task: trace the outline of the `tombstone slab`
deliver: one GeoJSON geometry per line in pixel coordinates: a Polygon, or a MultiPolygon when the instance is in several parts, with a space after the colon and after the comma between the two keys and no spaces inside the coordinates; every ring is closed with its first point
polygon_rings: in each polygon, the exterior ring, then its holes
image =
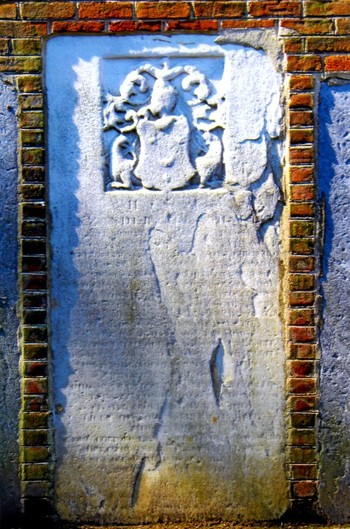
{"type": "Polygon", "coordinates": [[[52,305],[51,316],[57,462],[55,484],[58,514],[65,520],[105,523],[136,523],[163,520],[216,519],[277,519],[287,507],[287,491],[284,467],[284,383],[282,325],[279,317],[280,189],[280,95],[282,79],[266,53],[248,46],[216,44],[214,37],[194,35],[164,36],[144,37],[57,37],[48,42],[46,64],[49,128],[49,171],[52,265],[52,305]]]}

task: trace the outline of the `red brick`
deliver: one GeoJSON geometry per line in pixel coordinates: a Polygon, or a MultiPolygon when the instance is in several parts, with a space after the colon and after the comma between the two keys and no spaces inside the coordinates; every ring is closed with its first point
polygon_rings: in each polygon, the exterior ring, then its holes
{"type": "Polygon", "coordinates": [[[279,1],[275,0],[265,1],[258,0],[249,2],[248,10],[250,15],[257,17],[268,16],[289,16],[293,15],[297,16],[301,14],[301,1],[279,1]]]}
{"type": "Polygon", "coordinates": [[[21,196],[21,200],[29,200],[40,199],[44,200],[45,198],[45,187],[44,185],[36,184],[22,184],[24,185],[20,185],[19,191],[21,196]]]}
{"type": "Polygon", "coordinates": [[[290,327],[289,330],[290,335],[290,339],[295,342],[312,342],[314,341],[316,337],[316,333],[315,328],[311,327],[290,327]]]}
{"type": "Polygon", "coordinates": [[[35,239],[29,238],[31,239],[23,239],[21,242],[22,249],[23,255],[45,255],[46,253],[46,243],[45,239],[35,239]]]}
{"type": "Polygon", "coordinates": [[[300,292],[294,291],[296,292],[290,292],[289,297],[289,302],[292,307],[295,306],[309,306],[314,304],[315,300],[315,294],[312,292],[300,292]]]}
{"type": "Polygon", "coordinates": [[[52,29],[53,33],[67,32],[98,33],[104,31],[104,22],[76,21],[78,22],[53,22],[52,29]]]}
{"type": "Polygon", "coordinates": [[[290,252],[295,255],[300,255],[304,256],[306,255],[310,255],[314,253],[314,248],[315,246],[314,239],[298,238],[293,238],[291,239],[290,240],[290,252]]]}
{"type": "Polygon", "coordinates": [[[289,279],[289,286],[292,291],[308,291],[313,289],[315,285],[315,280],[314,275],[310,274],[290,274],[289,279]]]}
{"type": "Polygon", "coordinates": [[[36,39],[30,38],[32,39],[12,39],[12,51],[13,55],[41,55],[42,49],[42,44],[40,39],[36,39]]]}
{"type": "MultiPolygon", "coordinates": [[[[314,311],[310,309],[294,309],[296,310],[291,310],[289,313],[289,323],[292,325],[302,326],[305,325],[314,325],[314,311]]],[[[300,372],[298,376],[305,376],[308,374],[301,375],[300,372]]]]}
{"type": "Polygon", "coordinates": [[[291,429],[288,433],[288,444],[298,446],[314,446],[316,441],[315,434],[314,430],[310,429],[291,429]]]}
{"type": "Polygon", "coordinates": [[[329,16],[334,15],[338,16],[341,15],[350,16],[350,2],[347,0],[318,1],[312,1],[305,1],[305,16],[329,16]]]}
{"type": "Polygon", "coordinates": [[[46,294],[28,293],[23,293],[23,306],[24,308],[33,309],[42,309],[46,308],[47,304],[46,294]]]}
{"type": "Polygon", "coordinates": [[[298,482],[292,483],[292,492],[295,498],[306,498],[313,497],[316,495],[317,491],[316,482],[312,481],[302,481],[298,482]]]}
{"type": "Polygon", "coordinates": [[[328,71],[346,71],[344,72],[350,71],[350,55],[339,55],[337,56],[326,56],[325,59],[325,70],[328,71]]]}
{"type": "MultiPolygon", "coordinates": [[[[29,325],[46,324],[47,322],[47,315],[45,310],[24,310],[23,308],[22,315],[22,319],[23,323],[29,325]]],[[[41,375],[39,376],[43,376],[45,375],[41,375]]],[[[30,376],[32,375],[27,374],[30,376]]]]}
{"type": "Polygon", "coordinates": [[[131,18],[133,14],[132,10],[132,6],[131,2],[118,2],[109,1],[105,2],[94,2],[80,3],[78,12],[79,18],[84,19],[91,19],[126,18],[131,18]]]}
{"type": "Polygon", "coordinates": [[[350,52],[350,40],[346,37],[333,37],[335,38],[327,37],[322,37],[318,38],[312,37],[307,38],[307,52],[317,52],[321,53],[324,52],[328,53],[335,52],[350,52]]]}
{"type": "Polygon", "coordinates": [[[314,344],[290,344],[290,357],[294,359],[315,359],[316,357],[316,345],[314,344]]]}
{"type": "Polygon", "coordinates": [[[314,396],[307,396],[293,395],[289,397],[287,402],[288,406],[291,411],[300,412],[305,412],[313,410],[316,408],[316,397],[314,396]]]}
{"type": "Polygon", "coordinates": [[[23,447],[22,452],[22,462],[44,462],[48,460],[50,456],[50,453],[47,447],[35,446],[30,446],[26,447],[23,447]]]}
{"type": "MultiPolygon", "coordinates": [[[[315,192],[314,187],[313,185],[305,184],[299,184],[295,185],[291,185],[291,200],[296,201],[306,201],[313,200],[315,197],[315,192]]],[[[313,153],[311,153],[310,158],[312,154],[313,153]]],[[[313,160],[313,155],[312,158],[313,160]]]]}
{"type": "Polygon", "coordinates": [[[22,286],[23,290],[45,290],[47,287],[47,279],[46,274],[22,274],[21,278],[22,282],[22,286]]]}
{"type": "Polygon", "coordinates": [[[43,446],[48,445],[49,439],[49,433],[47,429],[27,429],[21,431],[21,437],[20,441],[23,446],[43,446]]]}
{"type": "Polygon", "coordinates": [[[311,143],[315,142],[314,141],[314,133],[313,129],[292,129],[291,128],[289,138],[290,136],[290,143],[293,145],[311,143]]]}
{"type": "MultiPolygon", "coordinates": [[[[38,377],[47,376],[47,363],[45,362],[40,362],[36,360],[37,361],[27,361],[22,363],[23,372],[24,376],[29,377],[38,377]]],[[[40,312],[44,312],[46,311],[42,311],[40,312]]]]}
{"type": "Polygon", "coordinates": [[[50,491],[51,486],[47,481],[43,482],[39,481],[35,482],[31,481],[24,481],[22,484],[22,489],[24,498],[30,498],[30,506],[32,503],[34,498],[42,498],[49,497],[51,492],[50,491]]]}
{"type": "Polygon", "coordinates": [[[314,77],[310,75],[292,75],[290,78],[290,90],[292,91],[296,91],[313,90],[314,86],[314,77]]]}
{"type": "MultiPolygon", "coordinates": [[[[44,134],[42,130],[34,130],[26,129],[20,131],[20,135],[21,143],[24,146],[42,146],[44,143],[44,134]]],[[[22,174],[22,179],[23,177],[23,172],[22,174]]]]}
{"type": "Polygon", "coordinates": [[[31,395],[42,394],[46,394],[48,388],[47,383],[47,379],[45,378],[33,378],[29,379],[25,379],[24,382],[24,393],[27,394],[31,395]]]}
{"type": "Polygon", "coordinates": [[[218,20],[201,20],[189,21],[185,21],[175,20],[167,22],[166,27],[166,31],[180,30],[193,31],[218,31],[218,20]]]}
{"type": "Polygon", "coordinates": [[[295,31],[302,35],[324,34],[332,32],[333,28],[331,20],[316,19],[303,20],[287,19],[281,21],[281,27],[295,31]]]}
{"type": "Polygon", "coordinates": [[[304,464],[306,465],[291,465],[291,478],[294,480],[305,480],[316,479],[316,465],[310,465],[304,464]]]}
{"type": "Polygon", "coordinates": [[[221,24],[222,29],[239,29],[260,28],[272,28],[275,24],[275,20],[223,20],[221,24]]]}
{"type": "MultiPolygon", "coordinates": [[[[290,372],[292,377],[304,377],[313,376],[315,371],[315,366],[313,361],[307,360],[292,360],[290,363],[290,372]]],[[[305,322],[307,319],[312,322],[313,320],[313,311],[291,311],[294,312],[308,312],[311,316],[308,318],[304,318],[305,322]]],[[[291,319],[297,319],[298,317],[293,315],[291,319]]]]}
{"type": "Polygon", "coordinates": [[[315,207],[313,203],[292,203],[290,206],[290,213],[291,217],[313,217],[315,214],[315,207]]]}
{"type": "MultiPolygon", "coordinates": [[[[47,340],[47,328],[44,326],[27,326],[22,329],[22,333],[23,341],[26,343],[35,343],[46,342],[47,340]]],[[[33,241],[29,241],[32,243],[33,245],[33,241]]]]}
{"type": "Polygon", "coordinates": [[[75,13],[75,3],[71,2],[25,2],[20,5],[20,13],[22,18],[32,19],[51,19],[64,18],[66,19],[74,17],[75,13]]]}
{"type": "MultiPolygon", "coordinates": [[[[290,147],[289,152],[289,161],[291,165],[312,164],[314,160],[314,151],[313,147],[290,147]]],[[[298,191],[294,191],[298,194],[298,201],[302,199],[298,191]]],[[[292,195],[293,197],[294,190],[292,188],[292,195]]],[[[304,200],[310,200],[309,198],[304,200]]]]}
{"type": "Polygon", "coordinates": [[[39,463],[37,464],[33,463],[28,464],[23,464],[22,469],[21,476],[24,481],[38,481],[47,479],[49,474],[49,468],[47,463],[39,463]]]}
{"type": "Polygon", "coordinates": [[[298,93],[296,94],[291,94],[289,102],[289,107],[292,109],[300,108],[307,109],[313,109],[314,103],[313,93],[298,93]]]}
{"type": "Polygon", "coordinates": [[[0,72],[7,71],[5,72],[22,73],[32,73],[41,71],[42,67],[41,57],[20,57],[0,57],[0,72]]]}
{"type": "MultiPolygon", "coordinates": [[[[290,183],[305,183],[312,182],[314,179],[314,166],[306,167],[291,166],[289,172],[290,183]]],[[[290,133],[292,136],[292,131],[291,129],[290,133]]],[[[305,129],[308,130],[314,130],[312,129],[305,129]]]]}
{"type": "MultiPolygon", "coordinates": [[[[35,395],[37,396],[29,395],[24,395],[22,398],[22,408],[24,411],[33,412],[37,412],[48,411],[48,399],[46,394],[44,395],[35,395]]],[[[29,445],[31,444],[30,442],[29,445]]]]}
{"type": "Polygon", "coordinates": [[[18,89],[20,93],[27,93],[40,92],[42,89],[42,79],[40,75],[24,75],[22,76],[18,76],[17,79],[17,83],[18,89]]]}
{"type": "Polygon", "coordinates": [[[305,44],[304,39],[298,37],[294,37],[292,38],[288,38],[283,40],[284,48],[284,52],[287,54],[292,53],[290,54],[299,53],[303,53],[305,48],[305,44]]]}
{"type": "Polygon", "coordinates": [[[230,18],[235,17],[243,17],[245,13],[246,2],[237,2],[213,0],[214,1],[202,1],[193,3],[195,16],[200,18],[204,17],[209,18],[221,18],[226,17],[230,18]]]}
{"type": "Polygon", "coordinates": [[[313,448],[305,447],[287,447],[287,459],[290,463],[294,463],[305,464],[315,463],[316,459],[316,452],[313,448]]]}
{"type": "Polygon", "coordinates": [[[22,257],[21,261],[22,263],[22,268],[23,272],[33,272],[46,271],[46,259],[42,257],[32,257],[26,256],[28,257],[22,257]]]}
{"type": "Polygon", "coordinates": [[[315,262],[313,257],[309,257],[303,256],[304,257],[297,256],[293,256],[293,255],[289,257],[289,271],[292,272],[305,272],[310,271],[310,272],[314,271],[315,266],[315,262]]]}
{"type": "Polygon", "coordinates": [[[117,33],[120,32],[132,32],[136,31],[157,32],[162,30],[162,22],[158,21],[134,21],[125,20],[121,21],[116,21],[110,22],[109,27],[109,31],[117,33]]]}
{"type": "Polygon", "coordinates": [[[0,35],[5,35],[9,38],[18,37],[30,37],[45,36],[47,32],[47,27],[46,23],[36,23],[17,21],[9,21],[7,22],[0,22],[0,35]]]}
{"type": "Polygon", "coordinates": [[[28,360],[39,359],[39,360],[46,359],[48,355],[48,349],[46,345],[42,344],[25,344],[22,349],[23,349],[23,356],[24,360],[28,360]]]}
{"type": "Polygon", "coordinates": [[[288,381],[288,391],[293,394],[302,394],[315,393],[315,389],[316,387],[314,378],[290,378],[288,381]]]}
{"type": "Polygon", "coordinates": [[[37,428],[44,429],[48,428],[48,422],[49,414],[44,412],[40,412],[38,413],[23,413],[22,416],[22,427],[25,428],[37,428]]]}
{"type": "MultiPolygon", "coordinates": [[[[295,146],[289,148],[289,158],[290,164],[294,165],[307,164],[312,164],[314,160],[314,151],[313,147],[293,147],[295,146]]],[[[303,200],[300,196],[297,200],[303,200]]],[[[294,191],[292,189],[292,197],[294,191]]],[[[309,200],[308,198],[304,200],[309,200]]]]}
{"type": "Polygon", "coordinates": [[[190,2],[185,2],[161,1],[159,2],[138,2],[136,5],[136,16],[139,18],[153,19],[176,18],[185,18],[189,17],[191,13],[190,8],[190,2]]]}
{"type": "Polygon", "coordinates": [[[0,19],[7,19],[16,18],[16,4],[4,4],[0,5],[0,19]]]}
{"type": "Polygon", "coordinates": [[[290,222],[290,236],[293,237],[310,237],[314,235],[315,229],[314,222],[310,221],[300,220],[294,220],[290,222]]]}
{"type": "Polygon", "coordinates": [[[322,65],[321,57],[313,55],[297,55],[293,56],[289,56],[287,59],[287,71],[290,72],[296,71],[295,72],[301,71],[299,72],[308,71],[321,71],[322,65]]]}
{"type": "Polygon", "coordinates": [[[26,203],[19,205],[21,206],[21,210],[22,216],[28,219],[30,218],[37,219],[45,219],[46,217],[46,208],[44,204],[41,204],[26,203]]]}
{"type": "Polygon", "coordinates": [[[289,417],[290,421],[290,424],[292,428],[304,428],[302,429],[310,428],[314,428],[316,420],[316,414],[314,413],[291,413],[289,417]]]}
{"type": "Polygon", "coordinates": [[[312,126],[314,118],[313,117],[313,112],[309,111],[294,111],[290,110],[289,115],[290,125],[295,127],[304,126],[312,126]]]}
{"type": "Polygon", "coordinates": [[[23,164],[34,165],[40,165],[44,163],[44,157],[45,151],[41,148],[33,147],[31,148],[23,148],[21,152],[21,161],[23,164]]]}
{"type": "MultiPolygon", "coordinates": [[[[45,167],[26,166],[21,168],[22,180],[24,183],[41,182],[45,181],[45,167]]],[[[27,132],[29,133],[33,132],[35,134],[42,134],[42,131],[28,130],[21,130],[22,139],[27,132]]]]}
{"type": "Polygon", "coordinates": [[[350,18],[338,19],[335,20],[336,26],[336,33],[340,35],[350,35],[350,18]]]}

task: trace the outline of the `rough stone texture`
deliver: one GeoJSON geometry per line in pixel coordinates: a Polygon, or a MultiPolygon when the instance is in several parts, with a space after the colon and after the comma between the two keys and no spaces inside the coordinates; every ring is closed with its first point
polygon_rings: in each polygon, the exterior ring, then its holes
{"type": "Polygon", "coordinates": [[[0,77],[0,411],[0,519],[11,516],[18,512],[19,504],[18,461],[18,425],[19,403],[19,360],[16,334],[18,326],[16,315],[17,289],[17,205],[16,201],[17,191],[17,158],[16,147],[17,141],[16,118],[16,95],[10,83],[4,77],[0,77]]]}
{"type": "Polygon", "coordinates": [[[324,297],[324,305],[323,309],[324,323],[321,335],[321,447],[320,504],[329,519],[340,523],[350,520],[350,415],[349,406],[350,392],[349,388],[350,370],[349,358],[350,326],[349,302],[350,296],[349,276],[350,272],[350,236],[348,219],[350,211],[349,193],[350,173],[350,84],[331,86],[324,84],[321,90],[320,117],[319,170],[319,183],[321,195],[325,204],[325,233],[322,288],[324,297]]]}
{"type": "Polygon", "coordinates": [[[57,460],[55,486],[58,515],[68,521],[135,523],[171,519],[276,519],[287,508],[287,491],[284,467],[284,393],[283,344],[278,302],[280,140],[279,135],[281,77],[266,54],[247,46],[215,44],[214,37],[184,36],[169,37],[58,37],[48,42],[46,79],[49,110],[49,165],[52,265],[52,344],[54,361],[55,423],[57,460]]]}

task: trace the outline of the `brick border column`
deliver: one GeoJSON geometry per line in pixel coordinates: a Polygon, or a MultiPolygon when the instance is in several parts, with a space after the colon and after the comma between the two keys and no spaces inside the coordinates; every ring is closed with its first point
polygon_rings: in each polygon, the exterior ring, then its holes
{"type": "MultiPolygon", "coordinates": [[[[315,99],[315,77],[311,74],[292,73],[289,77],[289,89],[287,121],[288,125],[288,193],[289,227],[288,288],[287,374],[287,451],[288,475],[290,482],[291,511],[295,513],[316,512],[317,486],[317,407],[318,373],[316,335],[316,263],[315,248],[316,225],[315,184],[315,115],[314,111],[315,99]]],[[[288,69],[299,69],[295,64],[294,57],[288,57],[288,69]]]]}

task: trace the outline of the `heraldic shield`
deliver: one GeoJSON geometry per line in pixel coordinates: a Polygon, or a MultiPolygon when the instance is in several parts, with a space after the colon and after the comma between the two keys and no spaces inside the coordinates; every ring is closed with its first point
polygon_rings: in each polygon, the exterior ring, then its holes
{"type": "Polygon", "coordinates": [[[137,131],[140,142],[140,153],[139,162],[135,169],[135,174],[142,182],[143,186],[150,189],[167,190],[177,189],[186,186],[196,173],[195,169],[191,162],[189,154],[190,140],[190,131],[187,119],[183,116],[165,116],[155,121],[142,120],[137,124],[137,131]]]}

